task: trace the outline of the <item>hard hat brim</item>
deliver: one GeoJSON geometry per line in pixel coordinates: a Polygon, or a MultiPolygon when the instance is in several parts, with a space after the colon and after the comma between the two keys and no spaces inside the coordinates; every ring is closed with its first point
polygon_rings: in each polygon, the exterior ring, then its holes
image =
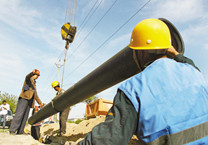
{"type": "Polygon", "coordinates": [[[158,50],[171,48],[172,46],[156,47],[134,47],[129,44],[128,47],[132,49],[139,50],[158,50]]]}

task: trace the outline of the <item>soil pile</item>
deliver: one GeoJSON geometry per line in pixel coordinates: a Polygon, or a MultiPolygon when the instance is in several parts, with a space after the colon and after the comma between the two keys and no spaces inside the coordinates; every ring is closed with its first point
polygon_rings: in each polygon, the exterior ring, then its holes
{"type": "MultiPolygon", "coordinates": [[[[104,122],[105,118],[105,116],[98,116],[98,117],[91,119],[82,121],[82,122],[77,125],[78,124],[71,123],[67,123],[67,131],[65,135],[60,137],[58,136],[57,135],[59,128],[59,124],[57,123],[45,125],[44,124],[41,128],[41,137],[40,141],[44,143],[47,143],[53,145],[69,145],[70,142],[73,145],[75,145],[84,138],[87,133],[91,131],[93,127],[102,122],[104,122]]],[[[128,145],[139,145],[138,138],[137,140],[136,136],[133,136],[131,140],[128,145]]]]}

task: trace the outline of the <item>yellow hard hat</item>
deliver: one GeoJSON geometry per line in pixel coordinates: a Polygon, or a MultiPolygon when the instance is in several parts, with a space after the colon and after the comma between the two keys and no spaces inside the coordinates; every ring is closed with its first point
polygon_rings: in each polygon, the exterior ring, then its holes
{"type": "Polygon", "coordinates": [[[148,50],[163,49],[167,49],[172,47],[171,44],[171,37],[169,29],[165,23],[160,20],[156,19],[145,19],[137,24],[134,29],[132,33],[131,40],[129,46],[130,48],[138,50],[148,50]]]}
{"type": "Polygon", "coordinates": [[[58,86],[59,86],[59,82],[58,81],[54,81],[52,84],[53,89],[54,88],[58,86]]]}

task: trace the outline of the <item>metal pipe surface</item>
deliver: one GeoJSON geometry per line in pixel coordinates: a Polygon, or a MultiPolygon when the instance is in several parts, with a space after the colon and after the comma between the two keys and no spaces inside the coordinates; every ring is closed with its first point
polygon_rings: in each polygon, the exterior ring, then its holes
{"type": "MultiPolygon", "coordinates": [[[[69,106],[71,106],[80,102],[106,89],[132,76],[138,73],[139,72],[136,64],[133,59],[133,51],[127,46],[100,66],[93,71],[78,82],[62,94],[53,99],[53,104],[51,103],[48,104],[42,109],[31,117],[29,119],[29,124],[33,124],[38,122],[50,116],[55,114],[60,111],[62,111],[69,106]]],[[[179,52],[183,54],[185,49],[184,46],[183,40],[179,32],[176,28],[171,22],[166,19],[162,18],[158,18],[161,20],[168,26],[171,34],[172,44],[177,50],[179,52]]]]}
{"type": "Polygon", "coordinates": [[[74,105],[100,92],[126,79],[138,73],[139,71],[136,64],[133,59],[133,51],[127,46],[100,66],[86,76],[67,90],[62,94],[58,96],[53,99],[53,106],[51,102],[38,112],[29,118],[29,124],[33,124],[38,122],[50,116],[55,114],[60,111],[62,111],[66,108],[70,106],[74,105]]]}

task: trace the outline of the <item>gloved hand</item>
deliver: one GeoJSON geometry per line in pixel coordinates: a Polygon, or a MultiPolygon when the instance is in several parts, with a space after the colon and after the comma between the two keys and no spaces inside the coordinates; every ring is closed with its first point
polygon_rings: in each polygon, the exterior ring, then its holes
{"type": "Polygon", "coordinates": [[[40,103],[40,105],[41,110],[44,106],[43,102],[41,105],[40,103]]]}
{"type": "Polygon", "coordinates": [[[171,48],[167,49],[166,53],[169,58],[175,58],[175,56],[179,54],[179,51],[178,53],[174,47],[171,48]]]}

